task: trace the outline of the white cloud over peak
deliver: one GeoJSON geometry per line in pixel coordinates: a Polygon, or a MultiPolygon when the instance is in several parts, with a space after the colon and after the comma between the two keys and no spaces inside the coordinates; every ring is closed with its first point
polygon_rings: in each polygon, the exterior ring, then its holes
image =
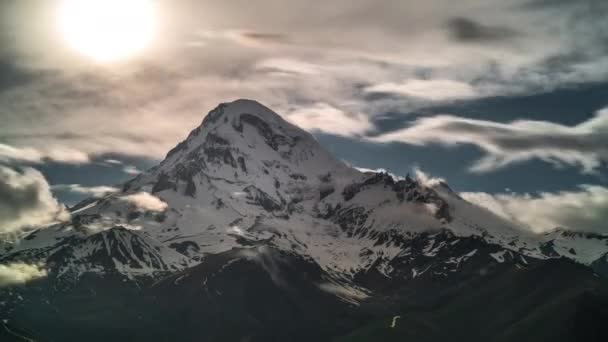
{"type": "Polygon", "coordinates": [[[120,199],[124,201],[133,205],[139,209],[147,211],[163,212],[167,208],[167,204],[157,197],[149,193],[145,192],[141,192],[132,194],[120,197],[120,199]]]}
{"type": "Polygon", "coordinates": [[[415,179],[423,185],[431,188],[440,184],[441,183],[445,182],[445,179],[439,177],[435,177],[430,175],[419,168],[415,168],[414,171],[415,179]]]}

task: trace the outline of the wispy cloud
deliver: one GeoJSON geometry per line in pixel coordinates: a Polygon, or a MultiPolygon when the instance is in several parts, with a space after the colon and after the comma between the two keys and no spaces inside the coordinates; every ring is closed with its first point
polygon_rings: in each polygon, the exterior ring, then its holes
{"type": "Polygon", "coordinates": [[[103,161],[105,162],[104,163],[112,165],[122,165],[123,163],[122,161],[114,159],[107,159],[103,161]]]}
{"type": "Polygon", "coordinates": [[[383,83],[374,85],[366,88],[365,91],[371,93],[384,93],[395,94],[437,101],[443,100],[464,99],[469,99],[477,97],[482,95],[477,90],[468,83],[445,79],[430,80],[413,79],[400,83],[383,83]]]}
{"type": "Polygon", "coordinates": [[[481,192],[465,192],[460,194],[465,200],[486,208],[500,216],[536,232],[543,232],[550,231],[556,228],[565,228],[577,231],[599,232],[606,233],[608,218],[608,188],[600,186],[585,185],[574,191],[544,192],[537,194],[518,194],[514,193],[492,194],[481,192]]]}
{"type": "Polygon", "coordinates": [[[486,156],[471,167],[472,172],[485,172],[495,170],[517,162],[535,159],[543,160],[558,165],[568,165],[580,167],[584,172],[594,172],[604,162],[608,161],[608,110],[604,109],[596,113],[595,117],[574,126],[567,126],[544,121],[519,120],[508,123],[501,123],[485,120],[468,119],[450,115],[442,115],[418,119],[410,126],[404,129],[384,134],[371,139],[377,142],[399,142],[417,145],[425,145],[435,143],[449,146],[466,144],[477,146],[485,152],[486,156]]]}
{"type": "Polygon", "coordinates": [[[51,187],[52,190],[68,191],[74,193],[93,196],[94,197],[102,197],[107,194],[114,193],[120,191],[120,189],[114,187],[108,186],[85,186],[78,184],[58,184],[51,187]]]}
{"type": "Polygon", "coordinates": [[[0,161],[7,163],[27,163],[38,164],[50,161],[71,164],[82,164],[90,162],[87,154],[75,149],[63,147],[56,147],[48,148],[42,147],[38,148],[28,147],[16,147],[4,144],[0,144],[0,161]]]}
{"type": "Polygon", "coordinates": [[[137,175],[141,173],[141,170],[137,169],[138,168],[132,165],[128,165],[123,168],[123,172],[130,175],[137,175]]]}
{"type": "Polygon", "coordinates": [[[317,103],[311,106],[298,108],[287,115],[287,119],[303,129],[314,131],[320,131],[326,133],[344,136],[353,136],[360,135],[373,130],[373,126],[368,117],[361,113],[350,113],[332,106],[326,103],[317,103]]]}
{"type": "Polygon", "coordinates": [[[317,65],[293,59],[277,58],[272,58],[263,60],[256,64],[256,69],[260,71],[302,75],[312,75],[319,74],[321,71],[320,67],[317,65]]]}
{"type": "Polygon", "coordinates": [[[189,45],[195,47],[204,47],[219,41],[229,41],[233,43],[246,46],[261,47],[265,47],[276,44],[284,44],[288,42],[287,36],[283,34],[268,32],[262,32],[250,30],[228,29],[207,29],[205,30],[197,30],[195,34],[195,39],[189,41],[189,45]]]}

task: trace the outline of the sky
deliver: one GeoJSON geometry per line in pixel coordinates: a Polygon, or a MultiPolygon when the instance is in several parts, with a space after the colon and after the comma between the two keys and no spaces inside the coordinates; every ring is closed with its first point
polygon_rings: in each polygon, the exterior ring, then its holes
{"type": "Polygon", "coordinates": [[[112,20],[87,21],[82,8],[74,10],[74,0],[2,0],[0,8],[0,231],[14,231],[30,225],[53,221],[66,215],[64,205],[70,206],[87,197],[114,191],[126,180],[154,165],[218,104],[241,98],[255,99],[311,133],[333,154],[356,167],[387,170],[398,175],[416,173],[444,179],[463,197],[538,233],[561,227],[579,231],[608,232],[608,20],[608,2],[601,0],[335,0],[331,1],[245,0],[107,0],[112,20]]]}

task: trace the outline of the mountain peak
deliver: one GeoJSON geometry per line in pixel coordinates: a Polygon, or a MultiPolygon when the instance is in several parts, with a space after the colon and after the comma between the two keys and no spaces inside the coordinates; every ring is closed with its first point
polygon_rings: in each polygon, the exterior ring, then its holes
{"type": "Polygon", "coordinates": [[[256,101],[244,99],[240,99],[235,101],[221,104],[208,113],[199,127],[195,128],[187,138],[170,151],[159,166],[140,176],[124,189],[144,189],[152,183],[151,192],[156,193],[171,189],[192,197],[207,187],[220,188],[224,186],[215,183],[239,185],[233,192],[249,192],[251,197],[270,199],[275,203],[284,203],[287,197],[288,184],[314,186],[322,176],[330,173],[336,175],[350,174],[349,178],[358,173],[334,157],[319,144],[311,134],[288,122],[272,110],[256,101]],[[244,185],[254,185],[252,189],[244,185]]]}
{"type": "Polygon", "coordinates": [[[244,159],[248,157],[259,160],[282,160],[297,164],[315,154],[329,155],[309,133],[291,124],[269,108],[254,100],[240,99],[232,102],[221,104],[207,114],[201,125],[193,130],[188,137],[168,153],[166,158],[161,165],[171,165],[179,161],[195,159],[197,154],[205,157],[200,162],[219,161],[230,164],[234,167],[240,166],[237,155],[244,159]]]}
{"type": "Polygon", "coordinates": [[[315,141],[311,135],[286,121],[279,115],[259,102],[247,99],[239,99],[234,101],[220,104],[206,115],[200,125],[189,133],[186,139],[170,150],[162,164],[173,163],[174,159],[179,159],[195,150],[213,145],[229,146],[239,148],[239,145],[248,145],[246,147],[259,149],[258,141],[262,140],[274,150],[278,151],[280,145],[289,144],[293,145],[300,140],[315,141]]]}
{"type": "Polygon", "coordinates": [[[246,99],[238,99],[231,102],[222,103],[220,104],[206,115],[199,129],[211,125],[220,125],[229,123],[243,114],[248,114],[256,117],[269,124],[274,123],[286,123],[281,116],[259,102],[254,100],[246,99]]]}
{"type": "Polygon", "coordinates": [[[231,102],[227,102],[222,104],[224,106],[226,113],[233,114],[250,113],[269,121],[282,120],[281,116],[276,113],[272,110],[258,101],[249,99],[238,99],[231,102]]]}

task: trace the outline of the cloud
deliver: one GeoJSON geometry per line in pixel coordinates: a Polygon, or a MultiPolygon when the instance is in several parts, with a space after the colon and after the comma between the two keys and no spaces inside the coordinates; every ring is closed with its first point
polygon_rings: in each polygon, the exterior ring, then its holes
{"type": "Polygon", "coordinates": [[[0,233],[14,233],[26,228],[42,226],[61,221],[65,221],[69,219],[69,214],[63,205],[59,204],[50,191],[49,185],[43,175],[35,169],[29,168],[25,168],[19,171],[4,166],[0,166],[0,233]]]}
{"type": "Polygon", "coordinates": [[[457,17],[449,20],[446,25],[452,38],[458,41],[467,42],[489,42],[507,40],[515,37],[518,35],[516,31],[508,27],[483,25],[469,18],[461,17],[457,17]]]}
{"type": "Polygon", "coordinates": [[[237,225],[233,225],[227,229],[227,233],[231,234],[240,235],[240,236],[244,235],[244,231],[238,226],[237,225]]]}
{"type": "Polygon", "coordinates": [[[445,179],[437,177],[434,177],[426,173],[422,170],[419,168],[415,168],[414,170],[415,178],[418,182],[424,186],[429,187],[434,187],[442,183],[446,183],[445,179]]]}
{"type": "Polygon", "coordinates": [[[130,175],[137,175],[141,173],[141,171],[136,167],[132,165],[128,165],[123,168],[123,172],[130,175]]]}
{"type": "Polygon", "coordinates": [[[101,165],[108,166],[121,166],[123,172],[129,175],[137,175],[141,173],[143,172],[136,167],[137,166],[131,165],[125,165],[125,163],[119,160],[115,159],[105,159],[101,164],[101,165]]]}
{"type": "Polygon", "coordinates": [[[47,276],[47,271],[40,265],[20,263],[13,263],[5,265],[0,264],[0,288],[3,287],[15,285],[21,285],[33,280],[45,277],[47,276]]]}
{"type": "Polygon", "coordinates": [[[351,167],[362,173],[382,173],[387,174],[393,178],[395,180],[400,180],[404,179],[404,177],[396,175],[396,174],[389,172],[385,169],[381,168],[373,169],[362,167],[360,167],[353,165],[349,162],[345,161],[346,164],[351,167]]]}
{"type": "Polygon", "coordinates": [[[15,147],[4,144],[0,144],[0,162],[11,163],[17,163],[21,162],[37,164],[42,163],[46,161],[50,161],[71,164],[81,164],[88,163],[89,159],[87,154],[77,150],[65,147],[47,148],[43,148],[39,149],[30,147],[15,147]]]}
{"type": "Polygon", "coordinates": [[[24,162],[37,163],[42,161],[43,156],[40,152],[35,149],[31,148],[17,148],[4,144],[0,144],[0,161],[5,162],[16,162],[14,161],[24,162]]]}
{"type": "Polygon", "coordinates": [[[243,32],[239,32],[240,41],[245,43],[266,44],[280,44],[288,42],[287,36],[282,34],[275,33],[261,32],[245,31],[243,32]]]}
{"type": "Polygon", "coordinates": [[[296,109],[287,115],[287,120],[302,128],[307,130],[316,131],[343,136],[357,136],[373,130],[373,126],[368,117],[361,113],[350,113],[337,108],[325,103],[317,103],[309,107],[303,107],[296,109]]]}
{"type": "Polygon", "coordinates": [[[60,184],[58,185],[53,185],[51,188],[52,190],[67,191],[74,193],[93,196],[94,197],[102,197],[108,194],[118,192],[121,190],[115,187],[105,186],[85,186],[78,184],[60,184]]]}
{"type": "Polygon", "coordinates": [[[326,292],[336,296],[348,302],[352,303],[356,305],[364,299],[369,297],[369,295],[361,289],[347,285],[334,282],[326,282],[318,284],[319,289],[326,292]]]}
{"type": "MultiPolygon", "coordinates": [[[[561,7],[580,6],[582,3],[575,2],[568,0],[530,0],[524,3],[524,8],[537,9],[559,8],[561,7]]],[[[591,1],[598,10],[602,6],[606,5],[600,1],[591,1]]],[[[587,3],[582,5],[588,5],[587,3]]]]}
{"type": "Polygon", "coordinates": [[[480,94],[474,87],[467,83],[445,79],[428,80],[412,79],[401,83],[383,83],[374,85],[366,88],[365,91],[369,93],[383,93],[396,94],[414,97],[436,101],[458,99],[468,99],[480,96],[480,94]]]}
{"type": "Polygon", "coordinates": [[[299,75],[304,74],[310,75],[319,74],[321,71],[317,65],[297,60],[292,59],[276,58],[271,58],[259,62],[256,66],[257,69],[262,71],[282,73],[299,75]]]}
{"type": "Polygon", "coordinates": [[[597,112],[593,118],[574,126],[569,126],[543,121],[520,120],[507,123],[501,123],[485,120],[468,119],[449,115],[443,115],[420,118],[407,128],[381,135],[371,139],[378,142],[400,142],[417,145],[436,143],[449,146],[466,144],[477,146],[485,152],[486,156],[470,167],[472,172],[489,172],[519,162],[535,159],[543,160],[558,166],[567,165],[579,167],[585,172],[590,173],[596,171],[604,162],[608,161],[608,108],[597,112]]]}
{"type": "Polygon", "coordinates": [[[120,197],[120,199],[135,206],[140,209],[147,211],[163,212],[167,208],[167,204],[157,197],[146,192],[140,192],[138,193],[120,197]]]}
{"type": "MultiPolygon", "coordinates": [[[[49,161],[82,163],[104,154],[125,155],[159,159],[201,121],[206,112],[220,103],[240,98],[255,98],[278,112],[288,114],[298,108],[326,104],[347,115],[347,129],[343,135],[354,135],[369,129],[376,116],[386,112],[410,112],[436,101],[494,95],[528,94],[574,83],[606,80],[608,76],[606,53],[599,48],[605,45],[606,21],[573,6],[553,11],[524,9],[527,0],[504,1],[490,0],[482,6],[476,1],[390,1],[352,0],[316,1],[314,12],[307,3],[260,0],[250,7],[243,0],[218,2],[157,0],[164,19],[155,41],[142,54],[122,63],[107,65],[94,64],[71,51],[57,34],[52,17],[54,1],[21,0],[0,2],[2,21],[0,61],[0,75],[21,75],[2,79],[0,95],[0,160],[27,163],[49,161]],[[584,51],[584,59],[564,59],[557,68],[550,58],[584,51]],[[463,44],[469,40],[500,39],[501,44],[463,44]],[[517,28],[517,39],[505,39],[509,27],[517,28]],[[459,40],[446,36],[446,22],[449,29],[459,40]],[[379,96],[384,92],[403,96],[379,96]]],[[[332,133],[326,123],[306,126],[332,133]]]]}
{"type": "MultiPolygon", "coordinates": [[[[7,56],[3,56],[0,51],[0,70],[2,70],[2,73],[0,73],[0,93],[5,89],[13,87],[17,85],[25,84],[31,81],[36,75],[18,66],[7,56]]],[[[0,44],[2,43],[2,39],[0,37],[0,44]]]]}
{"type": "Polygon", "coordinates": [[[216,43],[223,40],[245,46],[254,47],[267,47],[276,44],[284,44],[288,43],[287,35],[276,33],[262,32],[242,30],[232,29],[223,29],[217,30],[208,29],[206,30],[198,30],[196,33],[196,39],[189,42],[189,45],[193,47],[203,47],[208,45],[211,43],[216,43]]]}
{"type": "Polygon", "coordinates": [[[595,185],[582,185],[577,191],[544,192],[537,194],[518,194],[514,193],[492,194],[481,192],[465,192],[460,194],[465,200],[486,208],[504,218],[530,229],[535,232],[547,232],[559,227],[577,231],[596,232],[604,233],[608,232],[608,188],[595,185]]]}
{"type": "Polygon", "coordinates": [[[114,159],[108,159],[104,160],[105,163],[111,165],[122,165],[123,163],[122,161],[114,159]]]}
{"type": "MultiPolygon", "coordinates": [[[[350,163],[346,162],[349,166],[357,170],[362,173],[387,173],[389,172],[385,169],[381,168],[371,169],[373,168],[360,167],[353,165],[350,163]]],[[[397,177],[395,175],[391,174],[391,176],[397,177]]]]}

